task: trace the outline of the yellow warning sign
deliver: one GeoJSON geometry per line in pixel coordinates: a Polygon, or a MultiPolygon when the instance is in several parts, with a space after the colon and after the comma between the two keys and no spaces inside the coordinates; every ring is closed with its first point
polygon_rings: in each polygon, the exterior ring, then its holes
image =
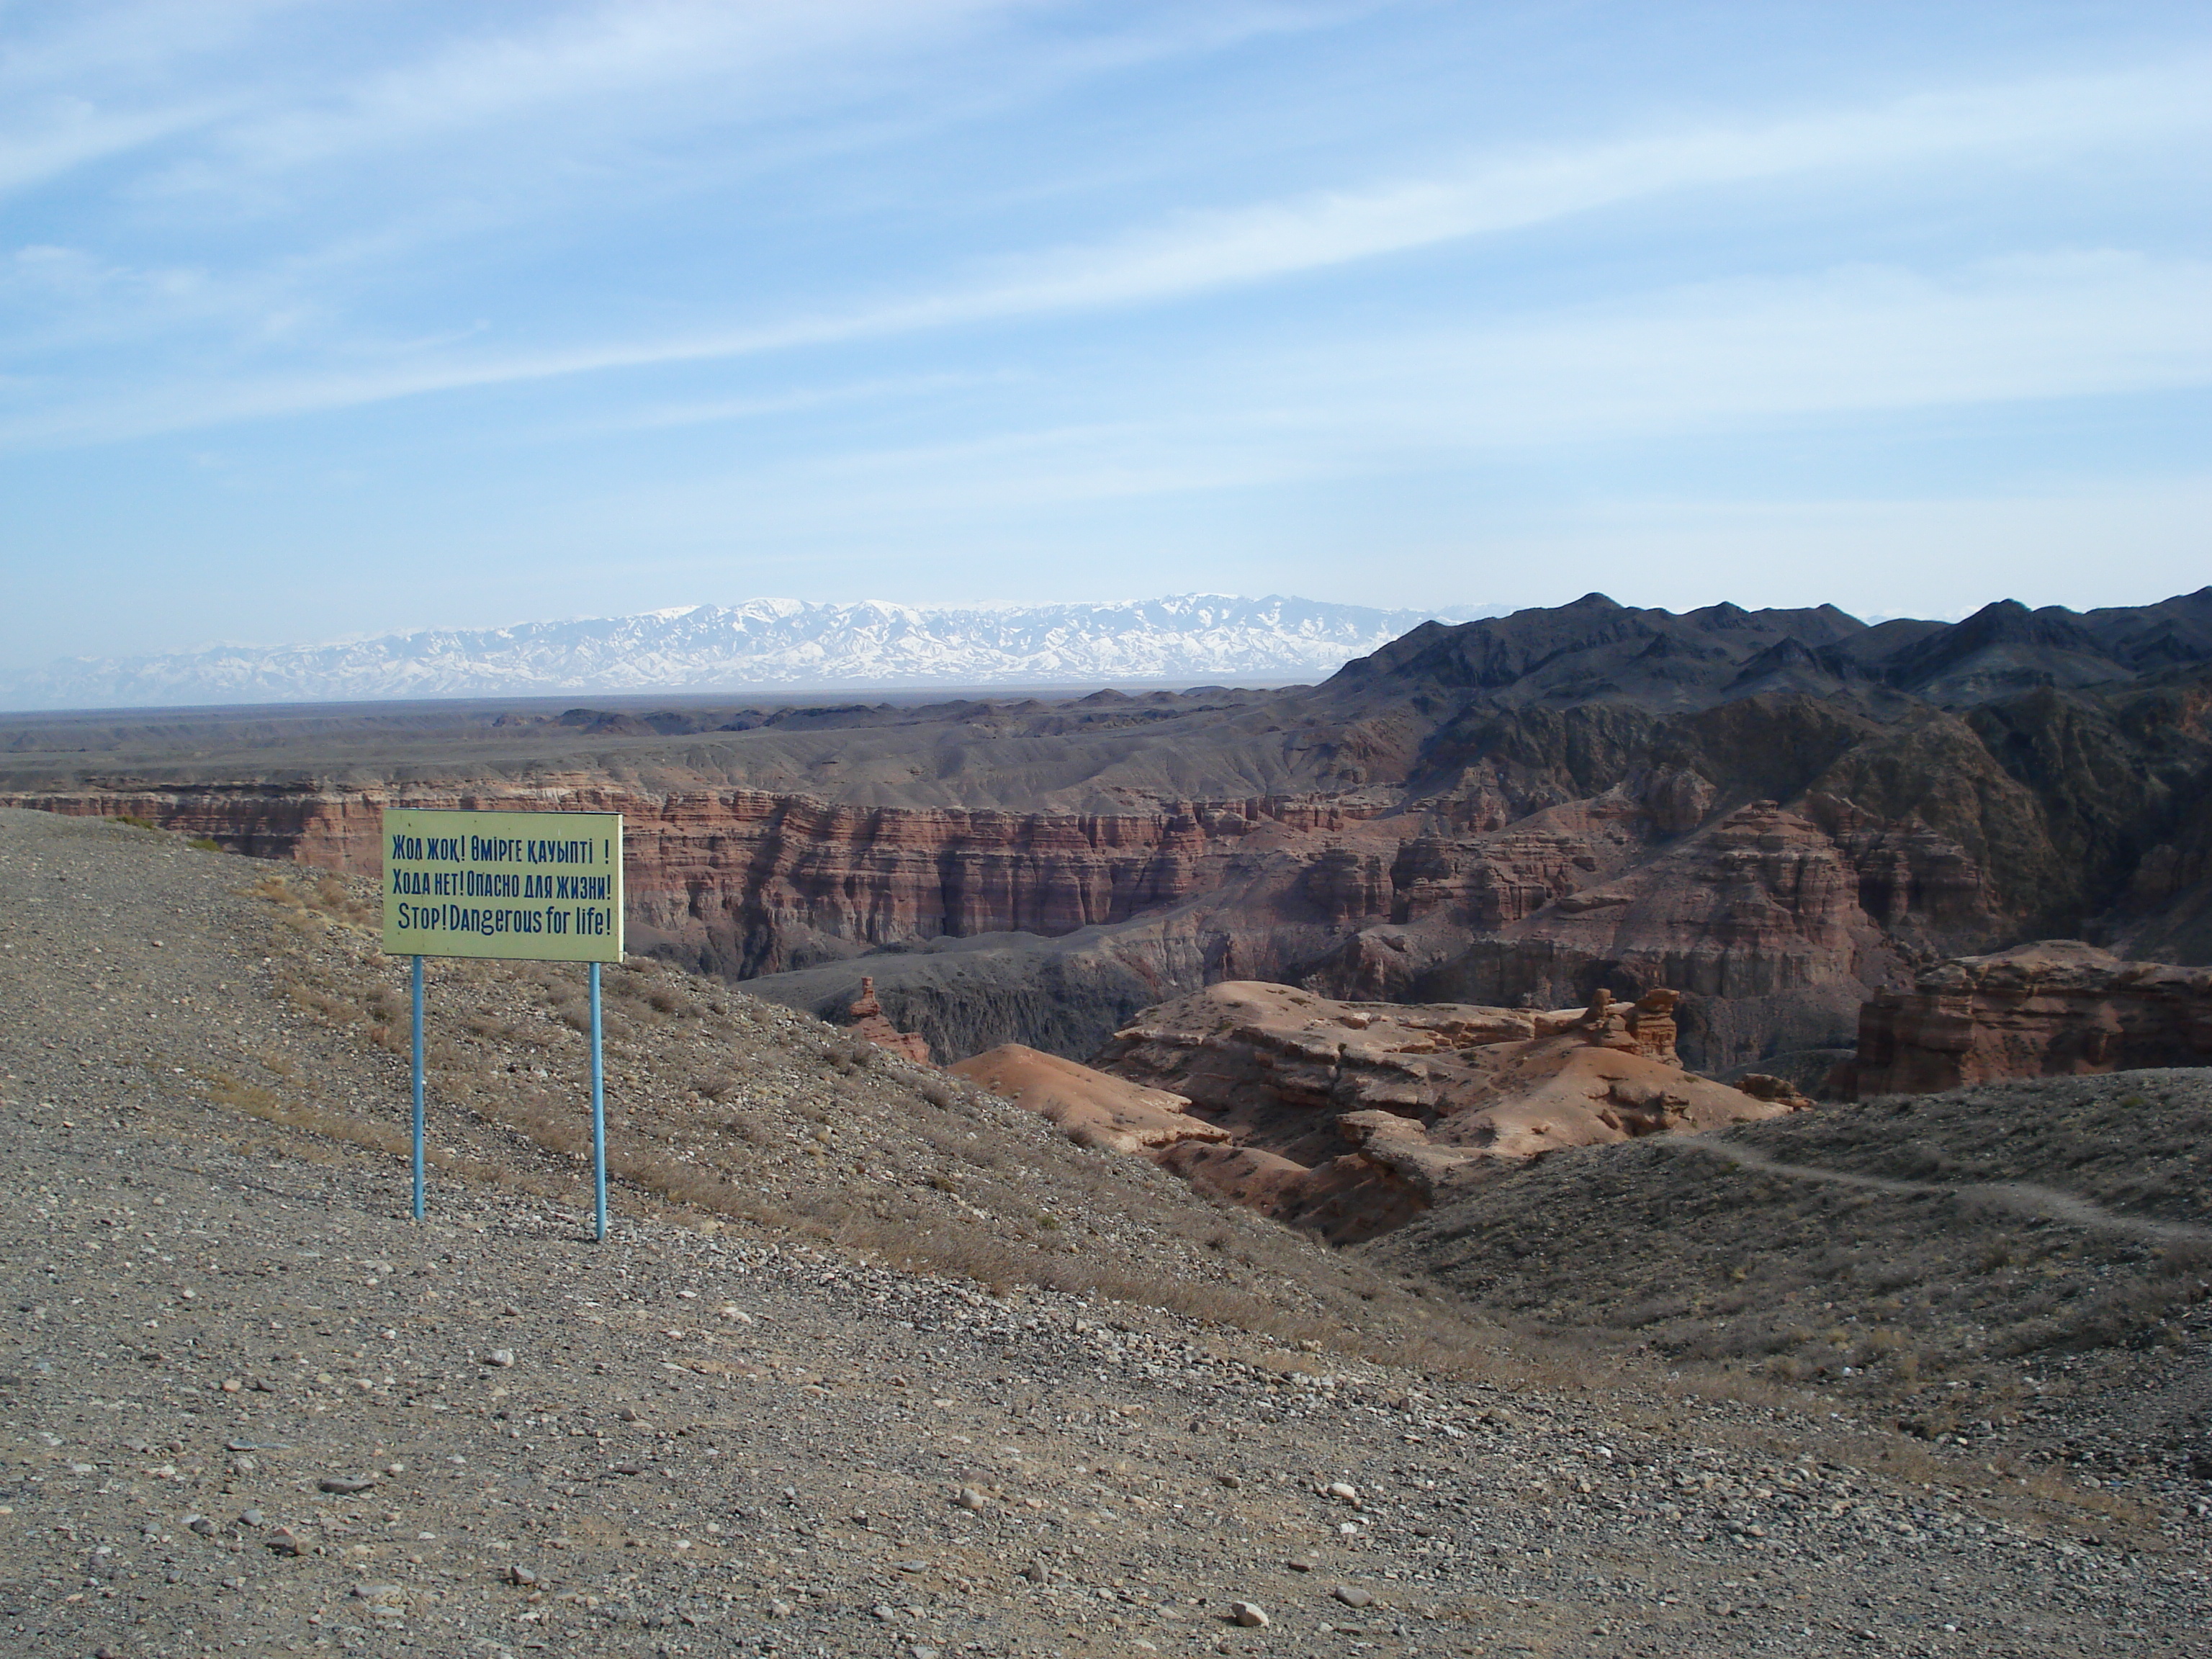
{"type": "Polygon", "coordinates": [[[620,814],[386,809],[381,817],[384,857],[383,949],[394,955],[619,963],[623,956],[623,824],[620,814]]]}

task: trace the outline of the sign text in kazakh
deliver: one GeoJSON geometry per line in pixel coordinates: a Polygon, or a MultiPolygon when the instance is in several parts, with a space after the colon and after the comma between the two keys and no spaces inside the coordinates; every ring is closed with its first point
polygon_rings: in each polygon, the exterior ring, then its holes
{"type": "Polygon", "coordinates": [[[619,814],[387,809],[381,816],[385,879],[382,948],[390,954],[619,963],[623,958],[623,922],[622,821],[619,814]]]}

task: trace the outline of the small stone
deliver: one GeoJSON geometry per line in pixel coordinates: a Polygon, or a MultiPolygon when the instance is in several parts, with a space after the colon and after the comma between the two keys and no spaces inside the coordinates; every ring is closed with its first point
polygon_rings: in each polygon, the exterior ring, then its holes
{"type": "Polygon", "coordinates": [[[521,1310],[514,1304],[510,1304],[503,1305],[500,1311],[501,1317],[521,1317],[521,1310]]]}
{"type": "Polygon", "coordinates": [[[205,1516],[194,1516],[188,1518],[185,1524],[190,1530],[202,1536],[210,1536],[216,1531],[216,1523],[205,1516]]]}
{"type": "Polygon", "coordinates": [[[1223,1473],[1216,1476],[1218,1483],[1224,1487],[1231,1490],[1240,1489],[1243,1484],[1242,1478],[1235,1474],[1223,1473]]]}
{"type": "Polygon", "coordinates": [[[1258,1603],[1244,1601],[1231,1602],[1230,1608],[1230,1617],[1238,1626],[1249,1628],[1267,1628],[1272,1622],[1268,1614],[1258,1603]]]}
{"type": "Polygon", "coordinates": [[[894,1620],[897,1616],[895,1609],[888,1604],[878,1603],[872,1609],[872,1616],[880,1621],[889,1622],[894,1620]]]}
{"type": "Polygon", "coordinates": [[[374,1477],[343,1477],[333,1476],[322,1479],[319,1483],[319,1488],[323,1492],[337,1495],[356,1495],[366,1492],[374,1488],[378,1483],[374,1477]]]}
{"type": "Polygon", "coordinates": [[[1346,1483],[1338,1482],[1331,1484],[1325,1488],[1325,1495],[1349,1503],[1357,1503],[1360,1498],[1357,1487],[1346,1483]]]}
{"type": "Polygon", "coordinates": [[[518,1563],[508,1567],[506,1576],[509,1583],[522,1586],[533,1586],[540,1583],[538,1574],[532,1570],[518,1563]]]}
{"type": "Polygon", "coordinates": [[[1306,1556],[1291,1558],[1285,1564],[1289,1571],[1303,1573],[1310,1572],[1318,1569],[1319,1563],[1316,1559],[1306,1556]]]}
{"type": "Polygon", "coordinates": [[[897,1561],[895,1565],[899,1571],[908,1573],[917,1573],[927,1571],[931,1564],[926,1558],[897,1561]]]}
{"type": "Polygon", "coordinates": [[[1340,1583],[1334,1587],[1331,1593],[1334,1599],[1346,1606],[1355,1608],[1364,1608],[1372,1605],[1374,1599],[1372,1593],[1364,1588],[1340,1583]]]}
{"type": "Polygon", "coordinates": [[[493,1350],[484,1356],[483,1362],[487,1366],[495,1368],[505,1368],[513,1366],[516,1361],[513,1350],[501,1348],[493,1350]]]}
{"type": "Polygon", "coordinates": [[[276,1554],[288,1557],[296,1557],[303,1553],[308,1547],[306,1540],[289,1528],[280,1528],[266,1540],[268,1547],[276,1554]]]}
{"type": "Polygon", "coordinates": [[[645,1472],[645,1465],[634,1462],[628,1462],[611,1466],[611,1472],[617,1474],[627,1476],[639,1475],[645,1472]]]}
{"type": "Polygon", "coordinates": [[[981,1511],[987,1507],[988,1500],[984,1495],[975,1487],[961,1487],[955,1500],[957,1506],[970,1512],[981,1511]]]}
{"type": "Polygon", "coordinates": [[[1031,1583],[1042,1584],[1048,1581],[1050,1575],[1050,1569],[1042,1559],[1035,1559],[1021,1570],[1021,1577],[1031,1583]]]}
{"type": "Polygon", "coordinates": [[[618,1419],[628,1424],[638,1424],[643,1422],[643,1418],[633,1407],[624,1406],[617,1413],[618,1419]]]}
{"type": "Polygon", "coordinates": [[[772,1600],[768,1606],[768,1612],[770,1618],[781,1619],[790,1617],[795,1610],[792,1604],[781,1600],[772,1600]]]}
{"type": "Polygon", "coordinates": [[[263,1512],[257,1508],[250,1508],[241,1513],[239,1518],[240,1525],[258,1528],[264,1524],[264,1517],[263,1512]]]}
{"type": "Polygon", "coordinates": [[[241,1392],[245,1386],[241,1379],[233,1378],[225,1378],[220,1385],[222,1392],[232,1394],[241,1392]]]}

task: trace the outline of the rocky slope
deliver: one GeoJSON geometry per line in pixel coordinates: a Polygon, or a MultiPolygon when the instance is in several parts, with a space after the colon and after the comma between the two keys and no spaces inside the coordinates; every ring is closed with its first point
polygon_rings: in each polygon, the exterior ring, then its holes
{"type": "Polygon", "coordinates": [[[2002,1084],[1911,1097],[1887,1097],[1686,1137],[1654,1138],[1493,1168],[1491,1180],[1359,1250],[1371,1262],[1439,1276],[1480,1309],[1527,1333],[1571,1331],[1595,1344],[1790,1382],[1811,1380],[1920,1436],[1984,1456],[2029,1448],[2101,1478],[2128,1469],[2212,1475],[2212,1390],[2203,1359],[2212,1332],[2212,1206],[2201,1167],[2212,1118],[2212,1071],[2184,1068],[2002,1084]]]}
{"type": "Polygon", "coordinates": [[[366,946],[358,889],[194,852],[173,836],[1,811],[0,1251],[12,1278],[0,1327],[0,1644],[29,1655],[352,1651],[928,1655],[1103,1651],[1793,1654],[1873,1649],[2093,1653],[2185,1648],[2207,1618],[2202,1486],[2182,1469],[2094,1465],[2095,1486],[1998,1446],[1923,1446],[1828,1393],[1711,1399],[1638,1370],[1581,1369],[1558,1349],[1461,1322],[1439,1299],[1237,1212],[1212,1209],[1139,1160],[1079,1148],[1036,1117],[890,1058],[865,1059],[843,1034],[651,964],[611,972],[617,1227],[605,1247],[586,1241],[576,1160],[580,1053],[574,971],[437,964],[431,998],[434,1181],[428,1222],[405,1219],[404,1065],[389,1042],[398,971],[366,946]]]}
{"type": "Polygon", "coordinates": [[[358,870],[374,868],[374,814],[382,804],[559,805],[623,811],[631,827],[633,926],[655,952],[811,1009],[842,1007],[872,974],[890,1018],[955,1057],[1013,1040],[1079,1058],[1133,1011],[1222,979],[1269,978],[1351,999],[1559,1006],[1663,984],[1692,992],[1680,1042],[1692,1066],[1823,1074],[1853,1037],[1859,1004],[1934,960],[2064,933],[2190,961],[2211,902],[2201,842],[2212,763],[2212,588],[2161,605],[2075,615],[1998,604],[1962,623],[1859,623],[1837,611],[1639,611],[1604,599],[1410,634],[1318,686],[1274,693],[1099,694],[1075,702],[795,708],[465,709],[410,727],[391,714],[25,721],[6,734],[5,799],[67,811],[135,815],[238,848],[358,870]]]}
{"type": "Polygon", "coordinates": [[[2126,962],[2079,941],[2051,939],[1984,957],[1947,960],[1921,972],[1908,990],[1884,990],[1862,1010],[1858,1049],[1838,1079],[1839,1089],[1861,1094],[1926,1093],[2008,1079],[2093,1074],[2165,1066],[2212,1066],[2212,969],[2126,962]]]}

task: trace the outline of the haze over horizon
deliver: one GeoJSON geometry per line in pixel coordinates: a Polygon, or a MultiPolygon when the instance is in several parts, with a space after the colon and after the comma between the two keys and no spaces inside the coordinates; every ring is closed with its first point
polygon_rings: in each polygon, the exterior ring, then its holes
{"type": "Polygon", "coordinates": [[[1059,4],[997,0],[817,0],[809,5],[563,4],[499,14],[264,0],[99,1],[54,12],[0,11],[0,669],[244,640],[304,641],[789,596],[927,605],[1069,603],[1204,590],[1419,610],[1558,605],[1596,588],[1630,605],[1837,605],[1856,615],[1956,617],[1997,598],[2081,608],[2150,602],[2203,586],[2212,486],[2203,448],[2212,348],[2205,139],[2212,125],[2212,14],[2179,4],[1936,8],[1382,3],[1059,4]]]}

